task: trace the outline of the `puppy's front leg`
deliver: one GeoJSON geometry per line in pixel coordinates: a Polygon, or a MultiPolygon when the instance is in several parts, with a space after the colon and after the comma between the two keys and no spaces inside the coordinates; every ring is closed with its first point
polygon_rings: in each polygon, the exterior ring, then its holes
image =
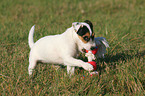
{"type": "Polygon", "coordinates": [[[67,65],[67,72],[70,76],[74,74],[75,67],[74,67],[67,65]]]}
{"type": "Polygon", "coordinates": [[[74,57],[66,57],[68,58],[64,58],[64,64],[68,66],[73,66],[71,67],[75,66],[82,67],[86,70],[88,71],[92,71],[93,70],[93,66],[90,64],[81,60],[73,58],[74,57]]]}

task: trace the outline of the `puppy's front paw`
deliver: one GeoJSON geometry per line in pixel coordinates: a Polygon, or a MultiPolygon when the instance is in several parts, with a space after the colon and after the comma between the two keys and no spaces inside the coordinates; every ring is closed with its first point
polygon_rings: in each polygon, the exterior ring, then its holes
{"type": "Polygon", "coordinates": [[[88,63],[84,63],[86,64],[82,64],[82,66],[85,70],[89,71],[93,71],[93,69],[94,69],[92,65],[88,63]]]}

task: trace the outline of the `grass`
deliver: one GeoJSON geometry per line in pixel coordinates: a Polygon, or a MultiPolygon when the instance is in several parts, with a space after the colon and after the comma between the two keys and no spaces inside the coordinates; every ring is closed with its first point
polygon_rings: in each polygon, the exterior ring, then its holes
{"type": "Polygon", "coordinates": [[[0,3],[0,65],[0,95],[4,96],[9,95],[13,96],[14,95],[36,95],[40,96],[44,95],[55,96],[59,95],[66,96],[70,95],[93,96],[100,96],[104,95],[109,96],[115,95],[134,96],[141,96],[145,95],[145,42],[145,6],[145,1],[143,0],[77,0],[72,1],[66,0],[28,0],[30,1],[22,0],[2,0],[0,3]],[[28,34],[30,29],[32,25],[36,24],[36,31],[34,35],[35,41],[44,36],[63,33],[66,29],[70,27],[72,22],[77,21],[83,21],[85,20],[88,19],[92,21],[94,25],[94,30],[97,37],[101,36],[106,38],[109,42],[111,48],[107,50],[106,58],[96,60],[98,67],[99,77],[91,77],[87,74],[88,72],[82,69],[76,68],[75,75],[71,79],[67,77],[66,71],[66,67],[56,70],[52,65],[48,64],[44,64],[38,63],[34,73],[34,78],[30,80],[27,71],[28,65],[29,49],[28,42],[28,34]],[[83,74],[85,76],[83,79],[83,74]]]}

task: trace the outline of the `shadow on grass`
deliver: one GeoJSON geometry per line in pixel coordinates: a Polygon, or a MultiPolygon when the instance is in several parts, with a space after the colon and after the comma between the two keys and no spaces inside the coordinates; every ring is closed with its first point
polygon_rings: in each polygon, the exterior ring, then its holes
{"type": "Polygon", "coordinates": [[[100,71],[101,74],[101,71],[105,70],[106,66],[107,65],[103,64],[104,62],[110,67],[113,69],[117,68],[116,67],[117,62],[121,61],[122,62],[127,62],[125,61],[130,60],[134,58],[134,57],[137,58],[144,58],[145,56],[145,50],[140,52],[137,51],[136,55],[135,53],[134,55],[133,50],[128,50],[124,51],[120,52],[122,53],[118,53],[114,55],[110,54],[105,56],[105,58],[99,58],[97,61],[97,65],[98,69],[96,69],[100,71]],[[101,64],[101,65],[98,64],[102,63],[101,64]]]}
{"type": "Polygon", "coordinates": [[[112,55],[106,55],[105,59],[103,60],[107,63],[117,62],[121,60],[124,61],[132,59],[134,57],[139,58],[144,56],[145,55],[145,51],[139,52],[136,54],[135,55],[131,53],[132,51],[133,50],[129,50],[125,51],[121,53],[118,53],[115,55],[110,54],[112,55]]]}

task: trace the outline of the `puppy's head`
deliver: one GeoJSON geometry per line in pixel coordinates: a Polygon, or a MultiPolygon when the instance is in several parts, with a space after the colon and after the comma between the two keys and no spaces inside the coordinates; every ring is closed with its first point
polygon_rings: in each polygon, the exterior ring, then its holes
{"type": "Polygon", "coordinates": [[[95,47],[94,36],[93,28],[93,24],[88,20],[83,21],[85,22],[75,22],[72,24],[74,29],[77,34],[79,39],[78,44],[79,50],[82,51],[82,49],[92,50],[90,49],[93,47],[95,47]]]}

